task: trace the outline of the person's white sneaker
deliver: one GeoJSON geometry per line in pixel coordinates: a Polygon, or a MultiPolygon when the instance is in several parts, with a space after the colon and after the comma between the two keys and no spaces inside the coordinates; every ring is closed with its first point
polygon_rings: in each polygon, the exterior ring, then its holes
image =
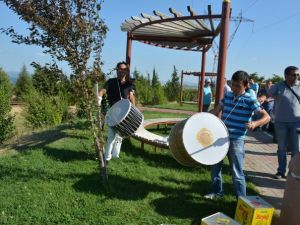
{"type": "Polygon", "coordinates": [[[208,199],[213,200],[218,199],[223,197],[223,194],[221,194],[209,193],[209,194],[202,196],[206,199],[208,199]]]}

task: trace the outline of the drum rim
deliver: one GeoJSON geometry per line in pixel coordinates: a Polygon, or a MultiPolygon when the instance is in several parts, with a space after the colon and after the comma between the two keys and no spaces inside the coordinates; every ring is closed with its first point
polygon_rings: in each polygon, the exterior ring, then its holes
{"type": "Polygon", "coordinates": [[[117,125],[123,121],[127,116],[129,113],[132,106],[132,104],[129,99],[122,99],[120,100],[114,104],[114,105],[110,107],[106,114],[107,115],[109,115],[109,112],[112,111],[113,106],[119,102],[123,101],[127,101],[129,103],[129,107],[126,114],[116,123],[112,124],[107,120],[107,124],[111,127],[113,127],[117,125]]]}

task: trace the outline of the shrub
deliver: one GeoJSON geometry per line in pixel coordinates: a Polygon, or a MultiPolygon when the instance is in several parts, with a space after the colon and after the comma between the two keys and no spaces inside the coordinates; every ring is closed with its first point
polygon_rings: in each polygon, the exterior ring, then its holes
{"type": "Polygon", "coordinates": [[[22,99],[30,92],[33,87],[32,81],[30,76],[27,71],[25,66],[23,66],[15,85],[15,94],[18,100],[22,99]]]}
{"type": "Polygon", "coordinates": [[[27,107],[25,115],[26,120],[31,127],[36,128],[40,127],[47,126],[57,125],[63,122],[68,116],[68,109],[67,98],[62,94],[54,96],[48,96],[40,93],[34,89],[26,98],[27,107]]]}
{"type": "Polygon", "coordinates": [[[0,68],[0,143],[9,138],[13,134],[14,128],[14,117],[10,114],[11,110],[12,87],[12,86],[6,73],[0,68]]]}

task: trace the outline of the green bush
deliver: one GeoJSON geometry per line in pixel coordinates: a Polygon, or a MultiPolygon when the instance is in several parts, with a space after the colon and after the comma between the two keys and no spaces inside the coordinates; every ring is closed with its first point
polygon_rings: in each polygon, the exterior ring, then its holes
{"type": "Polygon", "coordinates": [[[196,89],[185,89],[183,92],[183,101],[198,101],[198,90],[196,89]]]}
{"type": "Polygon", "coordinates": [[[152,87],[153,93],[152,104],[156,105],[159,104],[163,104],[167,102],[167,98],[166,98],[164,90],[162,86],[158,85],[154,87],[152,87]]]}
{"type": "Polygon", "coordinates": [[[47,126],[57,125],[63,122],[68,116],[68,109],[67,98],[62,94],[55,96],[49,96],[42,94],[35,90],[33,90],[26,98],[27,107],[25,115],[26,120],[31,127],[36,128],[40,127],[47,126]]]}
{"type": "Polygon", "coordinates": [[[10,114],[11,110],[12,87],[12,86],[6,73],[0,68],[0,143],[9,138],[13,134],[14,128],[14,117],[10,114]]]}

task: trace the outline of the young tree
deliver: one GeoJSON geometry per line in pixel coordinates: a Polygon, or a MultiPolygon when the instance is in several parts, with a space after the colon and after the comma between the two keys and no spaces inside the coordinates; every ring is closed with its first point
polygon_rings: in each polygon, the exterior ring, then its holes
{"type": "Polygon", "coordinates": [[[15,86],[15,94],[18,100],[20,99],[23,100],[25,96],[29,94],[33,87],[32,81],[30,76],[28,72],[27,71],[25,64],[22,68],[21,72],[20,72],[17,80],[15,86]]]}
{"type": "Polygon", "coordinates": [[[282,76],[274,74],[272,74],[272,78],[270,79],[272,82],[274,84],[284,80],[284,78],[282,76]]]}
{"type": "Polygon", "coordinates": [[[70,83],[67,76],[63,73],[63,71],[58,68],[56,64],[49,66],[41,66],[37,64],[34,64],[35,69],[34,73],[32,77],[32,81],[33,85],[37,91],[38,90],[41,93],[50,96],[54,96],[59,94],[60,93],[68,93],[70,90],[70,83]]]}
{"type": "Polygon", "coordinates": [[[136,94],[136,100],[141,103],[146,104],[147,104],[151,103],[152,99],[152,88],[149,84],[149,79],[146,79],[140,72],[135,69],[133,73],[135,78],[135,83],[134,81],[136,91],[135,96],[136,94]]]}
{"type": "Polygon", "coordinates": [[[152,84],[151,88],[152,94],[152,104],[161,104],[166,102],[166,97],[165,97],[163,88],[159,80],[158,75],[155,70],[155,68],[153,69],[152,80],[152,84]]]}
{"type": "Polygon", "coordinates": [[[175,101],[179,99],[180,88],[179,77],[176,68],[174,64],[173,72],[171,76],[171,82],[170,80],[165,84],[164,89],[167,97],[169,101],[175,101]]]}
{"type": "Polygon", "coordinates": [[[12,135],[14,128],[13,119],[15,118],[10,114],[11,112],[11,107],[12,89],[12,85],[6,73],[0,67],[0,143],[1,143],[12,135]]]}
{"type": "Polygon", "coordinates": [[[152,87],[156,87],[156,86],[160,85],[160,83],[157,72],[156,72],[155,68],[153,68],[152,77],[151,85],[152,87]]]}
{"type": "MultiPolygon", "coordinates": [[[[24,36],[19,34],[12,28],[0,29],[12,38],[13,42],[17,43],[34,44],[46,48],[43,52],[50,55],[54,62],[63,60],[68,62],[73,72],[73,77],[76,90],[78,94],[78,98],[85,111],[90,123],[94,138],[101,171],[106,171],[105,165],[102,152],[104,142],[100,124],[94,116],[93,111],[96,107],[95,100],[95,96],[90,88],[91,72],[94,77],[100,76],[101,66],[101,53],[104,39],[108,28],[100,17],[101,5],[103,1],[95,0],[73,0],[67,1],[63,0],[49,1],[37,1],[39,0],[27,1],[3,0],[7,6],[19,16],[23,20],[29,24],[29,36],[24,36]],[[88,60],[93,64],[92,69],[88,67],[88,60]]],[[[107,173],[101,173],[104,177],[107,173]]]]}

